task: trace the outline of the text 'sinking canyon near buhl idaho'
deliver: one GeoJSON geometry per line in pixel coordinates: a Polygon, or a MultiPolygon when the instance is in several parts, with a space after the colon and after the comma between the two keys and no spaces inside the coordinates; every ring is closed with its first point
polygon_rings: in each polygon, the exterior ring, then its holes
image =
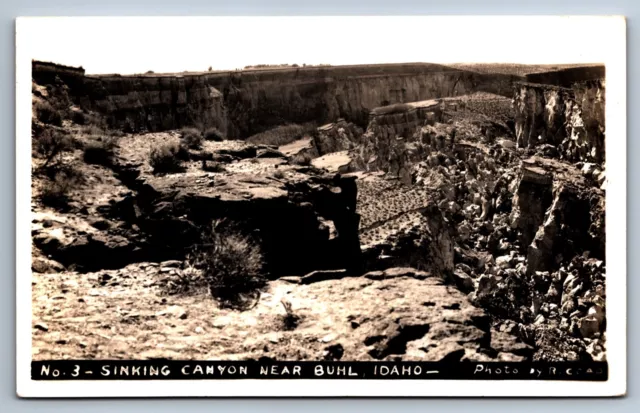
{"type": "Polygon", "coordinates": [[[605,191],[605,74],[604,65],[404,64],[344,66],[258,66],[236,71],[174,74],[87,75],[82,68],[32,61],[32,376],[33,380],[195,378],[342,378],[561,379],[606,380],[605,191]]]}

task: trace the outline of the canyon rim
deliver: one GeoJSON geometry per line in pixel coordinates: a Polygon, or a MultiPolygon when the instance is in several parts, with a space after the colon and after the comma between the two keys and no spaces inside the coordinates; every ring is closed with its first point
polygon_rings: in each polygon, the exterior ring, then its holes
{"type": "Polygon", "coordinates": [[[579,62],[470,63],[462,57],[447,63],[387,62],[372,56],[339,65],[322,55],[307,64],[291,52],[285,63],[252,59],[240,67],[223,67],[213,56],[208,67],[185,66],[184,72],[149,69],[137,72],[106,73],[74,60],[56,60],[29,53],[29,88],[30,180],[29,237],[29,281],[29,357],[40,380],[51,381],[53,372],[75,378],[74,361],[86,361],[110,378],[180,374],[192,378],[236,379],[258,362],[266,376],[293,379],[308,365],[318,376],[363,376],[358,366],[373,366],[370,374],[424,376],[455,365],[500,381],[522,366],[575,366],[612,373],[611,362],[619,348],[610,330],[620,316],[611,297],[610,208],[611,171],[620,152],[609,152],[611,66],[606,58],[579,62]]]}

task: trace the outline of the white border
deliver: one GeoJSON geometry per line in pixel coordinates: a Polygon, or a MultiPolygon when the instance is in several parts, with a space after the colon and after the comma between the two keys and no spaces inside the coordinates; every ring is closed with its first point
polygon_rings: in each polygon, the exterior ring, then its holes
{"type": "MultiPolygon", "coordinates": [[[[616,396],[626,394],[626,25],[623,17],[574,16],[570,17],[514,16],[484,17],[423,16],[419,17],[240,17],[206,18],[208,23],[215,25],[230,22],[237,27],[251,27],[254,33],[262,33],[258,27],[286,27],[304,19],[304,26],[310,28],[286,45],[289,50],[296,50],[296,43],[305,48],[313,41],[321,42],[328,28],[362,36],[358,28],[374,26],[386,33],[402,33],[411,28],[420,27],[425,28],[445,22],[452,27],[465,27],[471,22],[488,28],[507,23],[519,28],[520,32],[504,34],[485,44],[489,62],[518,62],[513,57],[521,49],[502,50],[500,59],[495,58],[495,49],[507,39],[525,37],[530,33],[551,32],[555,41],[539,43],[524,41],[520,44],[526,54],[541,63],[605,62],[606,66],[607,180],[606,216],[607,242],[607,299],[609,380],[605,382],[514,381],[382,380],[259,380],[129,381],[44,382],[30,380],[31,344],[31,174],[31,60],[34,56],[33,41],[42,18],[18,18],[16,24],[16,99],[16,170],[17,392],[20,397],[121,397],[214,396],[542,396],[616,396]],[[548,59],[559,52],[566,57],[561,61],[548,59]]],[[[393,50],[395,58],[407,50],[406,56],[415,56],[415,47],[427,50],[436,39],[399,36],[393,50]]],[[[454,50],[456,58],[448,62],[479,61],[476,44],[454,50]]],[[[128,24],[142,25],[159,18],[126,18],[128,24]]],[[[365,63],[382,63],[384,46],[365,63]]],[[[408,57],[404,61],[442,62],[442,57],[430,59],[428,52],[421,60],[408,57]]],[[[473,37],[477,34],[455,28],[449,35],[473,37]]],[[[74,18],[104,24],[108,18],[74,18]]],[[[354,44],[346,40],[343,52],[349,53],[354,44]]],[[[181,17],[171,22],[189,23],[191,18],[181,17]]],[[[124,18],[118,22],[108,21],[113,27],[119,27],[124,18]]],[[[340,44],[332,46],[340,53],[340,44]]]]}

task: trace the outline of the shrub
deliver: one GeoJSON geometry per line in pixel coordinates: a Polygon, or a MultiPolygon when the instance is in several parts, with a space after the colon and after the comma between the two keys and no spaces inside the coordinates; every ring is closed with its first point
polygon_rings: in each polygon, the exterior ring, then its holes
{"type": "Polygon", "coordinates": [[[189,255],[187,258],[185,268],[181,271],[176,272],[176,274],[169,276],[166,283],[164,286],[168,294],[182,294],[191,293],[196,294],[207,291],[207,283],[201,271],[193,265],[193,256],[189,255]]]}
{"type": "Polygon", "coordinates": [[[223,227],[222,221],[217,221],[212,224],[211,231],[204,236],[204,246],[199,255],[199,260],[203,268],[203,273],[208,283],[210,292],[214,298],[223,306],[241,309],[245,309],[252,301],[256,302],[261,292],[266,286],[266,278],[262,275],[263,257],[260,247],[250,238],[231,226],[223,227]]]}
{"type": "Polygon", "coordinates": [[[208,128],[204,133],[204,139],[208,141],[223,141],[224,137],[222,133],[216,128],[211,127],[213,128],[208,128]]]}
{"type": "Polygon", "coordinates": [[[313,123],[307,123],[305,124],[294,124],[282,125],[254,135],[248,138],[247,141],[251,143],[279,146],[287,144],[302,138],[306,135],[311,135],[316,132],[316,125],[313,123]]]}
{"type": "Polygon", "coordinates": [[[47,167],[53,164],[57,164],[61,155],[65,152],[73,150],[74,144],[72,138],[64,132],[53,129],[44,129],[34,140],[34,149],[36,153],[45,159],[43,167],[47,167]]]}
{"type": "Polygon", "coordinates": [[[46,205],[54,207],[62,207],[67,205],[68,200],[67,196],[70,190],[77,186],[79,182],[79,178],[76,172],[71,169],[58,171],[51,180],[45,180],[41,192],[41,201],[46,205]]]}
{"type": "Polygon", "coordinates": [[[201,147],[203,138],[201,133],[198,129],[192,128],[183,128],[181,131],[181,140],[183,144],[188,148],[193,149],[197,149],[201,147]]]}
{"type": "Polygon", "coordinates": [[[114,149],[117,145],[117,138],[114,136],[104,136],[90,141],[84,148],[83,158],[86,163],[91,164],[107,165],[111,164],[114,149]]]}
{"type": "Polygon", "coordinates": [[[150,165],[153,169],[154,173],[165,173],[178,172],[182,170],[181,159],[182,155],[181,154],[184,150],[180,145],[173,143],[170,143],[154,148],[150,151],[149,160],[150,165]]]}
{"type": "Polygon", "coordinates": [[[45,101],[38,101],[34,103],[37,119],[44,123],[53,125],[58,126],[62,126],[62,117],[61,112],[57,110],[49,103],[45,101]]]}
{"type": "Polygon", "coordinates": [[[280,301],[284,308],[286,313],[282,320],[284,329],[288,331],[296,328],[301,320],[300,316],[296,315],[293,311],[291,302],[290,302],[284,298],[280,301]]]}
{"type": "Polygon", "coordinates": [[[291,158],[291,162],[298,165],[305,166],[310,166],[313,159],[313,157],[310,153],[306,152],[302,152],[295,155],[291,158]]]}
{"type": "Polygon", "coordinates": [[[274,177],[278,179],[282,179],[286,176],[285,175],[283,171],[279,169],[274,172],[274,177]]]}
{"type": "Polygon", "coordinates": [[[85,125],[87,121],[86,114],[85,116],[84,112],[78,111],[72,111],[72,121],[77,124],[80,125],[85,125]]]}
{"type": "Polygon", "coordinates": [[[204,171],[218,173],[227,171],[226,170],[226,168],[221,163],[212,161],[211,163],[206,160],[203,160],[202,168],[204,171]]]}

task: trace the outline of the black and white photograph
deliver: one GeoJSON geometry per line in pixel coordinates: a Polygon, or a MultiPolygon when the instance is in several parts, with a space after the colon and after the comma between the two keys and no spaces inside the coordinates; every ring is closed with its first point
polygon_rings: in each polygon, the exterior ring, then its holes
{"type": "Polygon", "coordinates": [[[18,296],[18,393],[26,397],[161,396],[540,396],[621,395],[626,390],[626,244],[625,23],[623,17],[190,17],[20,18],[17,24],[17,179],[18,296]]]}

